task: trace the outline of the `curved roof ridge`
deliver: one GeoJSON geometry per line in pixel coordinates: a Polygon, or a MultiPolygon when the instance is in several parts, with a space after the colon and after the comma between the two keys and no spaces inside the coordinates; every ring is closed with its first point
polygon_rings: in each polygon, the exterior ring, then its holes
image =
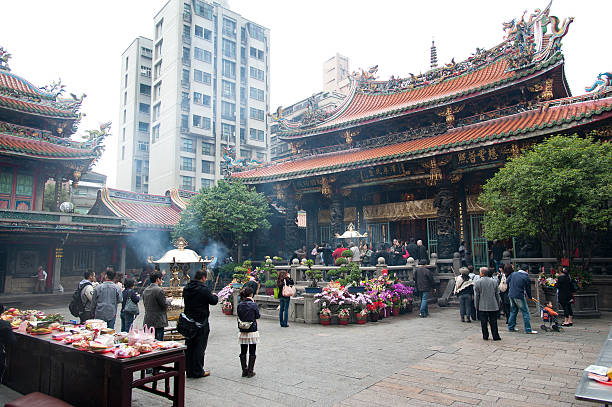
{"type": "Polygon", "coordinates": [[[0,70],[0,88],[7,88],[18,92],[23,93],[29,94],[41,97],[46,99],[55,100],[55,95],[51,93],[45,92],[40,89],[24,78],[20,76],[5,70],[0,70]],[[14,79],[12,80],[6,79],[8,78],[6,77],[14,79]]]}

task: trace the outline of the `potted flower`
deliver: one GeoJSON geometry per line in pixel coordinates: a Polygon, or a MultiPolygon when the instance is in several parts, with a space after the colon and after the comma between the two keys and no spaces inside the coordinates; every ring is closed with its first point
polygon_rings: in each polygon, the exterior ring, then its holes
{"type": "Polygon", "coordinates": [[[356,315],[357,324],[365,324],[367,320],[367,317],[369,313],[366,307],[357,312],[356,315]]]}
{"type": "Polygon", "coordinates": [[[271,296],[275,295],[274,294],[274,288],[276,287],[276,283],[274,280],[270,279],[268,280],[266,280],[264,284],[265,290],[265,294],[271,296]]]}
{"type": "Polygon", "coordinates": [[[319,314],[321,325],[330,325],[331,321],[331,318],[332,314],[330,309],[326,307],[321,310],[319,314]]]}
{"type": "Polygon", "coordinates": [[[226,299],[222,303],[222,310],[223,314],[228,315],[232,315],[233,313],[233,306],[232,302],[226,299]]]}
{"type": "Polygon", "coordinates": [[[373,322],[377,322],[379,318],[379,315],[378,302],[374,302],[372,303],[367,305],[367,309],[369,313],[371,321],[373,322]]]}
{"type": "Polygon", "coordinates": [[[321,269],[311,269],[314,264],[314,260],[309,259],[304,262],[304,265],[308,268],[305,273],[307,278],[309,279],[310,283],[305,289],[305,293],[319,293],[323,290],[318,286],[318,282],[323,278],[321,269]]]}
{"type": "Polygon", "coordinates": [[[350,317],[350,310],[347,308],[341,308],[338,313],[339,324],[342,325],[348,325],[350,317]]]}

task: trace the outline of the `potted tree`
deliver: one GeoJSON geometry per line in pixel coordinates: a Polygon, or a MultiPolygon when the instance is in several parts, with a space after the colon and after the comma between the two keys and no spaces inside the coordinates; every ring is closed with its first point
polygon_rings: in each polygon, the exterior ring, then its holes
{"type": "Polygon", "coordinates": [[[271,296],[275,295],[274,294],[274,289],[276,286],[276,281],[272,279],[267,279],[264,284],[265,290],[265,294],[271,296]]]}
{"type": "Polygon", "coordinates": [[[331,318],[332,314],[330,309],[326,307],[321,310],[319,314],[321,325],[330,325],[331,321],[331,318]]]}
{"type": "Polygon", "coordinates": [[[318,281],[322,280],[322,274],[321,270],[317,269],[311,269],[315,262],[310,259],[304,262],[308,269],[306,271],[306,277],[309,279],[310,283],[305,289],[305,293],[319,293],[323,290],[318,286],[318,281]]]}

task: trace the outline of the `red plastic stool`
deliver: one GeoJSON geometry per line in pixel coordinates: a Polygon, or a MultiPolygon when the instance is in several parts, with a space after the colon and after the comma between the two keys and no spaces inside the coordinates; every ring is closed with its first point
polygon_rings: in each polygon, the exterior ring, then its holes
{"type": "Polygon", "coordinates": [[[6,404],[5,403],[5,407],[75,407],[63,401],[48,395],[38,392],[34,392],[19,398],[6,404]]]}

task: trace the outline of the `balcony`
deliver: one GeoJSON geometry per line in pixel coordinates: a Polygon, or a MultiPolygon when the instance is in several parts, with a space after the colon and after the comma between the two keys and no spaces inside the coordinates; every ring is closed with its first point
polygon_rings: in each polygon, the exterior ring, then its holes
{"type": "Polygon", "coordinates": [[[189,103],[181,103],[181,109],[183,112],[187,112],[187,114],[190,110],[190,106],[189,103]]]}
{"type": "Polygon", "coordinates": [[[183,14],[183,21],[186,22],[191,23],[192,19],[191,13],[185,12],[183,14]]]}
{"type": "Polygon", "coordinates": [[[148,49],[141,49],[141,56],[148,59],[152,59],[153,54],[152,50],[148,49]]]}
{"type": "Polygon", "coordinates": [[[187,57],[183,57],[182,60],[182,64],[189,67],[191,66],[191,62],[190,58],[187,57]]]}
{"type": "Polygon", "coordinates": [[[190,87],[190,81],[188,80],[182,79],[181,82],[181,86],[186,89],[189,89],[190,87]]]}
{"type": "Polygon", "coordinates": [[[181,126],[180,129],[180,133],[183,134],[189,134],[189,129],[190,128],[181,126]]]}
{"type": "Polygon", "coordinates": [[[185,35],[183,35],[182,38],[183,43],[190,45],[191,43],[191,36],[185,35]]]}

